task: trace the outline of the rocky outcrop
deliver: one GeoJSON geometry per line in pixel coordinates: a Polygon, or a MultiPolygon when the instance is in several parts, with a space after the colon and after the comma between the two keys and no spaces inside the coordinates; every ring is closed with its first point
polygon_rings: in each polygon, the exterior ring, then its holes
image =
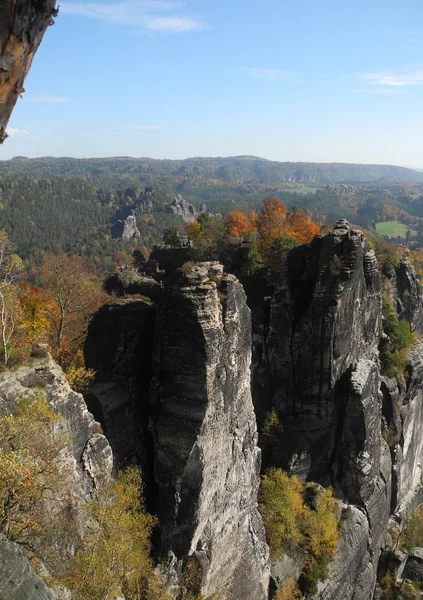
{"type": "Polygon", "coordinates": [[[118,220],[112,227],[111,232],[113,239],[121,239],[128,240],[141,237],[140,231],[137,227],[136,216],[134,215],[129,215],[126,219],[122,220],[118,220]]]}
{"type": "Polygon", "coordinates": [[[242,287],[234,276],[222,274],[222,267],[214,263],[205,263],[186,272],[172,285],[159,317],[154,356],[154,375],[152,387],[151,431],[154,439],[155,461],[155,475],[158,492],[161,530],[160,551],[161,568],[170,584],[177,587],[189,560],[194,561],[201,573],[201,585],[194,592],[201,592],[206,600],[217,595],[226,600],[261,600],[267,597],[268,573],[268,554],[262,521],[257,509],[257,493],[259,482],[260,454],[250,388],[251,332],[250,315],[242,287]]]}
{"type": "Polygon", "coordinates": [[[374,252],[368,249],[362,233],[342,223],[324,238],[317,236],[310,245],[295,248],[288,257],[284,275],[271,303],[271,312],[267,345],[271,383],[271,404],[278,412],[284,430],[279,443],[273,450],[272,463],[312,480],[329,480],[339,446],[339,437],[345,406],[341,399],[342,388],[346,388],[359,359],[377,361],[381,316],[381,283],[374,252]]]}
{"type": "Polygon", "coordinates": [[[127,267],[121,269],[118,273],[114,273],[107,278],[104,283],[104,287],[107,293],[119,296],[138,294],[142,295],[155,301],[159,300],[162,292],[162,287],[155,279],[141,274],[135,269],[127,267]]]}
{"type": "Polygon", "coordinates": [[[1,0],[0,5],[0,144],[7,138],[6,127],[18,98],[25,92],[24,83],[31,66],[33,58],[49,25],[54,23],[53,17],[57,16],[58,10],[55,9],[56,0],[1,0]]]}
{"type": "MultiPolygon", "coordinates": [[[[361,232],[352,228],[343,219],[326,237],[318,237],[309,245],[296,248],[288,255],[283,276],[271,303],[269,333],[265,337],[265,359],[257,369],[263,381],[263,371],[267,374],[267,397],[255,399],[258,405],[276,410],[280,426],[278,435],[266,450],[267,463],[287,469],[305,479],[333,486],[336,495],[347,504],[338,551],[330,566],[327,580],[319,583],[314,600],[368,600],[374,593],[378,562],[390,519],[402,524],[421,500],[423,446],[420,433],[423,416],[422,384],[423,380],[422,347],[418,344],[412,350],[407,368],[407,380],[400,383],[383,375],[378,349],[381,336],[381,281],[374,253],[369,249],[361,232]]],[[[422,295],[411,264],[403,260],[391,281],[384,284],[384,292],[392,297],[399,318],[406,319],[413,331],[422,331],[422,295]]],[[[263,392],[263,386],[254,385],[256,396],[263,392]]]]}
{"type": "Polygon", "coordinates": [[[207,212],[207,208],[205,204],[201,204],[200,211],[197,211],[195,207],[191,204],[186,201],[181,195],[176,195],[169,207],[169,211],[176,215],[181,216],[184,221],[188,223],[194,221],[200,213],[201,214],[207,212]]]}
{"type": "Polygon", "coordinates": [[[3,600],[55,600],[56,596],[34,572],[18,545],[9,541],[4,537],[0,535],[0,598],[3,600]]]}
{"type": "MultiPolygon", "coordinates": [[[[63,502],[67,505],[71,502],[73,511],[75,542],[85,527],[85,514],[82,510],[85,503],[90,499],[92,491],[110,478],[113,464],[112,451],[105,437],[99,431],[99,425],[88,411],[82,396],[71,389],[61,369],[48,355],[47,358],[33,359],[27,364],[0,374],[0,414],[14,412],[19,397],[27,397],[36,394],[44,394],[51,408],[61,416],[60,435],[65,442],[60,454],[63,477],[61,481],[60,497],[55,497],[55,502],[63,502]]],[[[35,574],[18,546],[0,536],[0,599],[5,600],[54,600],[55,596],[35,574]]],[[[58,538],[55,542],[55,548],[70,542],[58,538]]]]}
{"type": "Polygon", "coordinates": [[[71,389],[62,370],[49,355],[45,358],[33,359],[27,365],[23,365],[15,370],[4,372],[0,377],[0,413],[14,411],[18,397],[32,395],[37,392],[44,394],[52,409],[64,418],[62,428],[63,434],[69,441],[66,446],[66,454],[62,457],[66,463],[71,466],[71,483],[72,493],[82,502],[88,499],[93,488],[100,482],[101,478],[110,476],[113,463],[111,449],[105,437],[99,431],[99,423],[94,420],[93,415],[89,412],[82,396],[71,389]]]}

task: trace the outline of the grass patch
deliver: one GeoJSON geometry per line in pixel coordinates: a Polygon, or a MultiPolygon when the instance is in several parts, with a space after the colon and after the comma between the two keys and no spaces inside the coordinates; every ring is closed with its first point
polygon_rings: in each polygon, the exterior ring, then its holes
{"type": "Polygon", "coordinates": [[[387,221],[383,222],[376,223],[376,230],[378,234],[383,236],[400,237],[405,239],[409,227],[406,225],[397,221],[387,221]]]}

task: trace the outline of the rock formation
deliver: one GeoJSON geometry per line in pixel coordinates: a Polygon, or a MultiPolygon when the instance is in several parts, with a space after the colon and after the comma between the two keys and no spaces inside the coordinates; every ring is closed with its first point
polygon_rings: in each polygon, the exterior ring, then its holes
{"type": "Polygon", "coordinates": [[[152,373],[152,355],[157,307],[140,300],[122,299],[113,304],[107,304],[98,311],[90,324],[84,350],[87,367],[96,370],[96,379],[86,395],[87,406],[101,423],[105,433],[113,449],[116,466],[122,467],[134,463],[141,465],[146,486],[147,500],[150,507],[152,503],[153,459],[152,439],[148,429],[149,407],[149,395],[152,373]]]}
{"type": "MultiPolygon", "coordinates": [[[[347,519],[343,523],[339,550],[331,565],[328,580],[320,583],[314,599],[325,600],[346,599],[367,600],[373,596],[380,550],[383,546],[390,516],[402,521],[420,497],[421,469],[423,450],[421,437],[416,430],[422,423],[423,400],[421,386],[423,379],[421,348],[416,346],[410,356],[407,387],[382,375],[378,347],[381,335],[381,280],[374,252],[368,246],[361,232],[352,228],[343,220],[325,237],[318,236],[310,245],[295,248],[288,256],[283,276],[272,299],[268,334],[265,338],[265,366],[258,370],[261,379],[265,370],[268,381],[267,397],[256,398],[256,403],[276,410],[280,425],[280,435],[266,451],[267,464],[278,465],[305,479],[333,486],[336,495],[345,502],[347,519]]],[[[413,329],[420,332],[423,302],[411,265],[406,260],[397,269],[396,277],[386,286],[397,303],[399,316],[407,319],[413,329]]],[[[254,389],[257,396],[264,388],[256,385],[254,389]]]]}
{"type": "MultiPolygon", "coordinates": [[[[63,470],[64,476],[61,485],[62,500],[72,498],[75,519],[85,518],[81,510],[85,502],[89,500],[92,490],[110,477],[113,463],[111,449],[105,437],[99,431],[99,425],[88,411],[82,396],[72,391],[61,369],[48,355],[41,359],[32,359],[29,364],[23,365],[12,371],[7,371],[0,375],[0,415],[14,410],[19,397],[41,393],[45,395],[50,406],[62,417],[61,432],[66,442],[61,459],[66,466],[63,470]]],[[[18,545],[8,541],[0,535],[0,599],[5,600],[54,600],[55,596],[33,571],[18,545]]],[[[75,529],[83,530],[84,522],[80,521],[75,529]]],[[[56,543],[62,543],[59,538],[56,543]]]]}
{"type": "Polygon", "coordinates": [[[56,596],[52,590],[48,588],[44,582],[35,574],[28,561],[23,554],[22,549],[16,544],[0,535],[0,599],[5,600],[56,600],[56,596]]]}
{"type": "Polygon", "coordinates": [[[155,462],[155,475],[158,491],[161,538],[160,544],[162,567],[170,584],[177,585],[184,572],[188,558],[194,560],[201,572],[201,585],[194,593],[201,592],[206,600],[216,594],[228,600],[260,600],[267,597],[268,555],[261,518],[257,510],[257,493],[259,482],[260,454],[250,388],[251,332],[250,315],[242,287],[235,277],[222,274],[223,267],[215,263],[204,263],[185,272],[171,287],[159,316],[154,355],[154,374],[152,388],[151,430],[154,438],[155,462]]]}
{"type": "Polygon", "coordinates": [[[55,8],[56,0],[0,0],[0,144],[7,138],[6,127],[17,100],[25,91],[23,86],[34,56],[41,42],[47,27],[54,23],[53,19],[58,12],[55,8]]]}
{"type": "Polygon", "coordinates": [[[182,217],[184,221],[188,223],[194,221],[200,213],[201,214],[207,212],[207,208],[205,204],[201,204],[200,211],[198,212],[193,205],[187,202],[181,195],[176,195],[169,208],[169,211],[176,215],[178,215],[182,217]]]}
{"type": "Polygon", "coordinates": [[[122,239],[129,240],[135,238],[140,238],[141,236],[139,229],[137,228],[136,217],[133,215],[129,215],[126,219],[122,220],[118,220],[112,227],[111,231],[113,239],[122,239]]]}

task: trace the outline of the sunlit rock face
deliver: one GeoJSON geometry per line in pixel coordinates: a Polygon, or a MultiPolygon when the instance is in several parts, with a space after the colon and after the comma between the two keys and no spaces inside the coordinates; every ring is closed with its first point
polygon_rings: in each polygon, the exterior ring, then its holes
{"type": "Polygon", "coordinates": [[[31,66],[33,58],[49,25],[53,24],[57,11],[55,10],[56,0],[1,0],[0,5],[0,144],[7,138],[6,127],[18,98],[25,92],[24,83],[31,66]]]}
{"type": "MultiPolygon", "coordinates": [[[[83,509],[86,502],[90,500],[92,491],[101,487],[111,476],[113,464],[112,452],[106,437],[99,432],[99,425],[88,410],[82,396],[71,389],[61,369],[48,354],[47,358],[32,359],[26,364],[0,374],[0,415],[15,411],[19,398],[39,394],[45,395],[50,407],[61,417],[60,426],[60,439],[63,446],[60,456],[63,475],[55,502],[72,503],[74,523],[73,533],[76,543],[86,524],[86,516],[83,509]]],[[[54,600],[55,595],[33,571],[18,545],[11,542],[0,536],[0,599],[5,600],[54,600]]],[[[57,547],[66,542],[59,537],[54,542],[57,547]]]]}
{"type": "Polygon", "coordinates": [[[155,475],[158,491],[161,532],[161,565],[169,583],[176,588],[189,559],[194,560],[202,575],[200,590],[206,600],[214,595],[229,600],[260,600],[267,597],[268,573],[268,554],[262,521],[257,509],[257,493],[259,482],[260,452],[257,446],[257,430],[250,389],[251,335],[250,314],[242,287],[235,277],[221,273],[223,268],[214,262],[192,267],[171,286],[159,316],[154,355],[151,425],[155,451],[155,475]]]}

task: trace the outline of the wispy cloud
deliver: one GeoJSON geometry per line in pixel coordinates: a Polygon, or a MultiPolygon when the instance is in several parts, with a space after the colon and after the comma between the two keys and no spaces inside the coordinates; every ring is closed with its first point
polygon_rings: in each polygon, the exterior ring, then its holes
{"type": "Polygon", "coordinates": [[[65,96],[58,96],[46,94],[35,96],[30,100],[37,102],[55,104],[65,104],[73,102],[74,101],[70,98],[65,96]]]}
{"type": "Polygon", "coordinates": [[[279,69],[267,68],[247,68],[242,70],[248,75],[255,78],[263,80],[273,81],[292,82],[296,81],[298,77],[295,73],[287,72],[283,71],[279,69]]]}
{"type": "Polygon", "coordinates": [[[205,24],[201,19],[180,13],[180,9],[184,7],[184,3],[156,0],[122,0],[124,1],[109,4],[103,3],[66,3],[61,6],[61,13],[95,19],[106,23],[130,26],[147,32],[170,33],[185,33],[199,30],[204,28],[205,24]]]}
{"type": "Polygon", "coordinates": [[[20,129],[11,127],[7,127],[6,132],[9,136],[29,136],[30,134],[27,130],[23,129],[20,129]]]}
{"type": "Polygon", "coordinates": [[[379,86],[398,87],[403,87],[419,85],[423,84],[423,69],[418,69],[412,72],[400,74],[386,71],[387,72],[378,72],[359,75],[359,79],[366,81],[373,85],[379,86]]]}
{"type": "Polygon", "coordinates": [[[154,132],[163,130],[162,126],[156,125],[117,125],[113,127],[113,130],[120,131],[133,131],[154,132]]]}

